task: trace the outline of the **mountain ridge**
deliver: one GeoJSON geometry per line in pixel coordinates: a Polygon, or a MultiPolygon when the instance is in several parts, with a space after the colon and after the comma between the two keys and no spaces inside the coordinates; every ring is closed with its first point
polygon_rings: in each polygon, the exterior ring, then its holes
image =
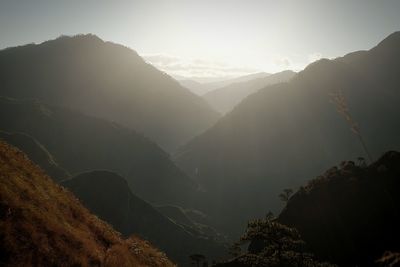
{"type": "Polygon", "coordinates": [[[367,157],[358,137],[350,130],[351,126],[341,114],[337,112],[337,105],[333,100],[332,94],[343,93],[349,111],[357,125],[372,157],[391,149],[399,149],[400,143],[397,137],[400,133],[397,115],[400,96],[398,89],[399,80],[398,69],[400,69],[398,33],[388,40],[396,40],[395,44],[384,42],[379,46],[379,50],[372,49],[355,57],[331,60],[323,59],[309,65],[288,83],[269,86],[249,96],[204,133],[184,145],[174,157],[175,162],[189,175],[201,185],[207,193],[209,201],[220,202],[219,206],[205,207],[204,211],[215,218],[222,228],[227,228],[227,221],[240,223],[225,230],[237,235],[240,234],[248,219],[260,217],[269,210],[276,211],[283,207],[277,196],[283,189],[299,186],[311,176],[318,174],[344,158],[367,157]],[[256,208],[259,202],[268,203],[268,207],[256,208]],[[239,216],[236,212],[237,208],[244,210],[239,216]]]}
{"type": "Polygon", "coordinates": [[[172,78],[144,61],[134,50],[118,44],[103,41],[95,35],[78,35],[73,37],[65,36],[38,44],[33,44],[0,50],[0,81],[3,85],[0,89],[0,95],[15,98],[35,98],[47,104],[70,108],[86,114],[111,120],[142,133],[168,151],[173,151],[176,147],[204,130],[215,122],[219,116],[205,101],[181,86],[172,78]]]}
{"type": "Polygon", "coordinates": [[[197,194],[196,184],[181,171],[175,165],[170,159],[169,155],[148,139],[132,130],[106,120],[96,118],[63,108],[46,105],[38,101],[12,99],[0,97],[0,130],[11,132],[23,132],[38,140],[55,158],[61,167],[73,175],[77,173],[95,169],[109,169],[127,178],[132,190],[141,197],[151,202],[191,205],[191,198],[197,194]]]}

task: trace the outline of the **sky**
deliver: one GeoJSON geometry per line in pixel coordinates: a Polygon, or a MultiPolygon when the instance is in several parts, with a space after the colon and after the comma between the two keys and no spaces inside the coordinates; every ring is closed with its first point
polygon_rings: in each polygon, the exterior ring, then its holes
{"type": "Polygon", "coordinates": [[[294,0],[290,1],[250,0],[133,0],[129,1],[91,0],[24,0],[0,0],[0,49],[28,43],[38,43],[64,35],[72,35],[82,33],[92,33],[107,41],[123,44],[135,50],[149,62],[171,75],[189,77],[233,77],[263,71],[272,73],[287,69],[300,70],[310,63],[321,58],[334,58],[356,50],[370,49],[391,33],[400,30],[400,0],[294,0]]]}

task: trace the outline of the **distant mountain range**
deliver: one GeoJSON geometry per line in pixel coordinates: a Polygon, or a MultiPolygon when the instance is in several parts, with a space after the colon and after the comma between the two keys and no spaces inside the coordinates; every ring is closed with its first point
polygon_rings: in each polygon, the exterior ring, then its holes
{"type": "Polygon", "coordinates": [[[261,89],[269,85],[290,81],[294,77],[296,73],[292,71],[285,71],[273,74],[264,77],[251,79],[252,80],[236,82],[214,90],[207,93],[203,95],[203,98],[216,110],[222,114],[225,114],[230,111],[245,98],[249,95],[256,92],[261,89]]]}
{"type": "Polygon", "coordinates": [[[217,79],[216,77],[214,82],[213,79],[199,78],[188,79],[183,77],[177,80],[183,87],[187,88],[194,93],[200,96],[217,89],[236,83],[248,81],[255,79],[266,77],[270,75],[269,73],[261,72],[260,73],[256,73],[242,76],[234,78],[225,78],[217,79]]]}
{"type": "Polygon", "coordinates": [[[109,225],[90,213],[68,190],[55,184],[38,166],[31,162],[25,154],[0,140],[0,252],[2,266],[106,266],[110,267],[133,266],[157,266],[169,267],[175,266],[165,255],[146,242],[136,237],[132,237],[125,240],[109,225]]]}
{"type": "Polygon", "coordinates": [[[277,211],[282,205],[277,196],[284,188],[295,187],[345,158],[369,157],[360,141],[360,137],[374,158],[391,149],[400,149],[400,125],[398,120],[400,95],[399,87],[400,81],[400,32],[395,32],[369,51],[356,52],[334,60],[324,59],[313,63],[294,77],[290,82],[269,86],[249,96],[211,128],[182,147],[175,157],[176,163],[188,174],[199,183],[208,196],[205,200],[204,211],[214,218],[220,226],[233,234],[240,234],[248,219],[262,216],[270,210],[277,211]],[[353,118],[350,125],[348,121],[348,117],[338,113],[337,108],[348,110],[353,118]],[[342,94],[345,103],[335,103],[334,97],[342,94]],[[359,128],[362,135],[355,135],[351,129],[359,128]]]}
{"type": "Polygon", "coordinates": [[[72,37],[62,37],[36,45],[32,44],[0,50],[0,95],[20,99],[35,98],[47,104],[65,107],[77,110],[86,114],[110,120],[134,129],[154,141],[168,151],[172,151],[177,147],[203,131],[216,122],[219,116],[204,100],[184,88],[172,78],[146,63],[135,51],[120,45],[104,41],[93,35],[79,35],[72,37]]]}

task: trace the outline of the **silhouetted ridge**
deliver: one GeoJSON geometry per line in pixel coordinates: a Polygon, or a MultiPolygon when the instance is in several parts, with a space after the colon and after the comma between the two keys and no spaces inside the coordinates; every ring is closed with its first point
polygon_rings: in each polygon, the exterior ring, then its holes
{"type": "Polygon", "coordinates": [[[312,180],[298,190],[290,199],[279,217],[279,221],[290,226],[297,228],[305,241],[309,250],[321,258],[338,264],[342,266],[374,266],[376,260],[382,257],[384,251],[400,251],[400,191],[400,153],[392,151],[386,153],[374,163],[367,166],[362,158],[356,163],[351,161],[343,162],[338,166],[332,167],[323,174],[312,180]]]}

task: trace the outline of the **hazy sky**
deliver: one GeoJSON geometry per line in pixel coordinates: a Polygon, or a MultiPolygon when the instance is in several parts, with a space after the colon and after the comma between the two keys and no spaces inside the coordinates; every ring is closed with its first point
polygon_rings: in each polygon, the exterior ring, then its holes
{"type": "Polygon", "coordinates": [[[389,34],[400,29],[400,0],[394,0],[303,0],[283,1],[253,0],[184,0],[141,0],[124,1],[78,0],[61,1],[55,0],[0,0],[0,48],[34,42],[38,43],[46,40],[55,38],[62,34],[93,33],[106,40],[124,44],[132,48],[149,61],[171,74],[180,74],[188,76],[217,76],[236,75],[260,71],[274,72],[286,69],[300,69],[312,61],[322,57],[336,57],[355,50],[369,49],[389,34]]]}

